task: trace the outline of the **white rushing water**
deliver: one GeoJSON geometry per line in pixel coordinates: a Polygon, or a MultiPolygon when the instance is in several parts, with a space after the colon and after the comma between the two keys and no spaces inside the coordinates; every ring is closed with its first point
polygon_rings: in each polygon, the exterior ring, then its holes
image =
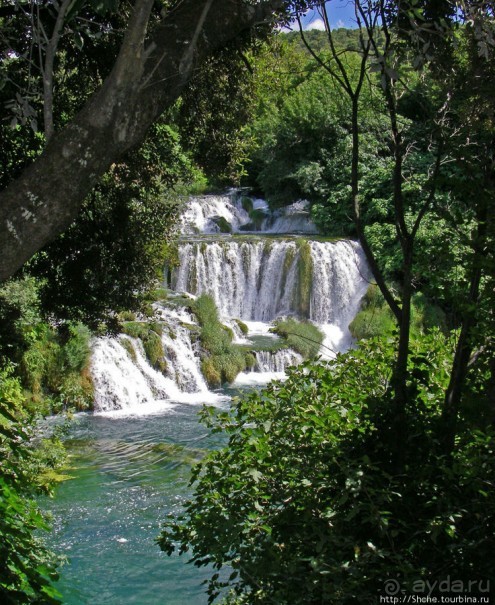
{"type": "Polygon", "coordinates": [[[273,234],[295,233],[302,234],[317,234],[318,230],[310,218],[309,205],[307,201],[301,201],[269,214],[263,223],[261,230],[266,233],[273,234]]]}
{"type": "Polygon", "coordinates": [[[288,367],[300,364],[303,360],[301,355],[289,348],[276,351],[256,351],[255,353],[256,363],[254,367],[255,372],[273,373],[284,372],[288,367]]]}
{"type": "Polygon", "coordinates": [[[240,227],[249,223],[250,219],[249,214],[243,209],[240,201],[234,193],[226,195],[209,195],[190,198],[186,204],[182,217],[182,233],[187,234],[208,233],[212,234],[221,232],[221,230],[217,220],[221,218],[228,223],[234,232],[238,231],[240,227]]]}
{"type": "Polygon", "coordinates": [[[266,201],[259,199],[252,200],[253,210],[260,212],[265,216],[258,224],[254,224],[249,214],[242,206],[242,197],[233,192],[225,195],[209,195],[192,197],[186,203],[181,222],[183,234],[213,234],[222,232],[221,224],[231,233],[248,232],[257,232],[269,234],[284,234],[288,233],[309,234],[317,234],[318,230],[310,218],[309,205],[307,201],[300,201],[280,209],[271,212],[266,201]]]}
{"type": "Polygon", "coordinates": [[[209,391],[199,366],[200,360],[191,340],[191,332],[184,324],[194,325],[195,321],[191,314],[183,310],[179,311],[160,307],[158,311],[165,326],[161,337],[165,355],[166,369],[163,373],[151,367],[147,360],[140,340],[123,335],[118,338],[97,338],[93,345],[91,368],[95,391],[95,410],[100,413],[119,412],[128,414],[141,413],[150,413],[171,407],[170,401],[189,403],[217,403],[225,398],[209,391]],[[122,341],[127,341],[131,346],[124,346],[122,341]]]}
{"type": "Polygon", "coordinates": [[[300,271],[308,269],[302,266],[301,250],[295,240],[261,240],[255,241],[213,241],[183,242],[179,249],[179,266],[173,274],[171,286],[174,290],[188,292],[195,295],[208,294],[212,296],[222,316],[266,322],[284,315],[302,315],[319,324],[335,323],[348,325],[358,310],[359,302],[367,287],[367,269],[363,253],[356,242],[345,240],[334,242],[309,241],[312,277],[309,309],[301,311],[301,294],[300,271]]]}
{"type": "Polygon", "coordinates": [[[290,255],[296,258],[296,245],[294,241],[276,242],[259,240],[255,241],[187,242],[180,245],[179,252],[179,267],[174,273],[171,286],[174,290],[188,292],[196,295],[209,294],[213,297],[221,315],[225,317],[236,317],[242,319],[261,321],[270,321],[279,315],[290,314],[292,305],[291,299],[294,294],[296,262],[290,262],[290,255]],[[287,259],[290,265],[282,270],[287,259]]]}
{"type": "MultiPolygon", "coordinates": [[[[189,199],[183,218],[184,239],[179,243],[179,264],[170,273],[171,289],[194,297],[207,293],[213,297],[222,320],[232,331],[236,343],[248,345],[259,339],[275,338],[269,331],[273,321],[279,317],[293,316],[314,322],[324,334],[321,356],[329,358],[353,345],[348,326],[359,309],[360,301],[368,285],[369,273],[360,245],[350,239],[332,242],[297,238],[293,235],[273,237],[274,233],[316,233],[316,228],[310,219],[307,203],[301,202],[271,214],[264,200],[253,200],[252,207],[266,215],[261,224],[262,232],[235,238],[219,234],[215,239],[204,234],[218,233],[227,222],[233,233],[252,228],[251,217],[243,208],[240,197],[232,193],[224,196],[204,196],[189,199]],[[249,332],[244,334],[236,320],[243,320],[249,332]]],[[[219,402],[219,396],[210,392],[200,371],[199,344],[192,339],[191,327],[196,321],[188,311],[160,306],[157,311],[164,328],[162,338],[167,367],[161,372],[149,366],[140,340],[126,337],[96,339],[93,347],[92,370],[96,394],[95,409],[101,412],[144,413],[169,406],[171,402],[219,402]]],[[[290,349],[254,351],[256,362],[252,369],[240,374],[234,384],[249,385],[284,377],[287,367],[301,363],[301,356],[290,349]]]]}

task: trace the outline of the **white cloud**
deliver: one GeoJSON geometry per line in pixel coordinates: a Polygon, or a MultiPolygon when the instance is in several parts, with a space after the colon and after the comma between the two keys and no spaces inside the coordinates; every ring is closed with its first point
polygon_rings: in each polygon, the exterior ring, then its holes
{"type": "Polygon", "coordinates": [[[305,30],[311,30],[315,29],[317,30],[324,31],[325,29],[325,25],[323,19],[319,18],[313,20],[306,25],[305,30]]]}
{"type": "Polygon", "coordinates": [[[343,20],[339,19],[336,24],[335,26],[337,29],[346,27],[345,26],[345,24],[343,20]]]}

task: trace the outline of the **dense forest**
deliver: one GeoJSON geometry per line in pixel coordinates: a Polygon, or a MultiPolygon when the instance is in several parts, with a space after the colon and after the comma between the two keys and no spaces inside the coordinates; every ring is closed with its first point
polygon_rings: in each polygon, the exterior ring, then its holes
{"type": "MultiPolygon", "coordinates": [[[[494,8],[492,2],[355,2],[355,29],[332,28],[332,7],[323,2],[183,2],[53,1],[7,0],[0,9],[0,97],[5,114],[0,124],[1,247],[0,326],[0,489],[0,595],[5,603],[57,603],[57,559],[39,536],[49,527],[35,500],[54,489],[66,462],[61,430],[46,438],[36,428],[42,416],[92,409],[94,393],[90,370],[91,340],[95,335],[123,333],[141,340],[146,357],[158,371],[165,364],[153,303],[163,297],[163,267],[176,265],[180,219],[188,196],[241,186],[252,226],[264,218],[251,199],[263,197],[273,211],[304,199],[321,236],[358,240],[374,278],[350,327],[357,346],[329,361],[317,360],[322,336],[312,324],[291,318],[278,322],[276,330],[305,360],[289,371],[288,379],[244,396],[227,411],[205,409],[202,420],[214,431],[226,435],[228,444],[204,457],[192,470],[193,494],[182,513],[167,520],[158,542],[164,552],[190,552],[195,566],[213,568],[207,589],[210,601],[237,604],[376,603],[382,595],[411,594],[419,580],[437,588],[447,578],[483,597],[494,582],[495,317],[494,8]],[[310,5],[316,9],[325,29],[305,31],[301,18],[310,5]]],[[[203,372],[210,387],[228,382],[252,363],[252,353],[233,343],[210,297],[186,303],[197,320],[203,372]]]]}

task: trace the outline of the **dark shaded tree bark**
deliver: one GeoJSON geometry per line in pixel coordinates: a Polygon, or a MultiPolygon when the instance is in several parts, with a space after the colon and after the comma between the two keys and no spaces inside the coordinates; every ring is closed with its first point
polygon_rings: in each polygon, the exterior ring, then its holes
{"type": "Polygon", "coordinates": [[[253,6],[242,0],[182,0],[155,29],[151,38],[146,37],[153,0],[136,0],[133,13],[113,70],[100,89],[66,127],[51,138],[43,154],[13,183],[0,195],[0,281],[8,278],[41,247],[51,241],[68,226],[77,214],[84,199],[100,177],[122,154],[142,141],[148,129],[161,113],[177,99],[199,65],[212,53],[247,30],[267,20],[284,5],[283,0],[267,0],[253,6]]]}

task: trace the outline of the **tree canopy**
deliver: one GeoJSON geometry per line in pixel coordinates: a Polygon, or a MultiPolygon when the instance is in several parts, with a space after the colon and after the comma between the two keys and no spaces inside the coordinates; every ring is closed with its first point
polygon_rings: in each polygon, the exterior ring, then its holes
{"type": "MultiPolygon", "coordinates": [[[[120,4],[117,14],[125,31],[120,46],[115,46],[109,70],[96,73],[99,80],[98,89],[57,132],[46,122],[54,119],[52,111],[45,111],[45,132],[49,142],[39,157],[13,182],[2,192],[0,244],[2,249],[0,278],[5,279],[21,266],[37,250],[67,228],[78,212],[84,200],[100,178],[121,155],[141,142],[152,123],[178,98],[197,67],[215,52],[233,40],[240,43],[255,32],[267,31],[289,5],[282,0],[268,0],[260,2],[210,0],[200,3],[190,0],[166,3],[159,15],[153,12],[154,0],[137,0],[129,15],[120,4]]],[[[3,65],[18,61],[23,53],[34,47],[42,57],[37,67],[43,74],[44,108],[53,101],[54,67],[55,55],[61,41],[63,27],[72,17],[68,1],[57,4],[13,3],[15,10],[2,17],[3,65]],[[24,30],[28,48],[19,52],[11,49],[11,28],[24,30]],[[42,8],[47,8],[47,18],[56,18],[51,35],[38,12],[42,8]],[[24,19],[26,7],[39,17],[33,31],[33,23],[19,23],[19,19],[24,19]]],[[[118,34],[120,29],[103,25],[96,19],[100,26],[95,33],[76,28],[69,40],[76,49],[83,48],[84,37],[98,40],[102,30],[118,34]]],[[[26,96],[16,92],[23,122],[30,114],[26,96]]],[[[95,7],[116,8],[114,4],[77,3],[77,10],[91,10],[95,7]]]]}

